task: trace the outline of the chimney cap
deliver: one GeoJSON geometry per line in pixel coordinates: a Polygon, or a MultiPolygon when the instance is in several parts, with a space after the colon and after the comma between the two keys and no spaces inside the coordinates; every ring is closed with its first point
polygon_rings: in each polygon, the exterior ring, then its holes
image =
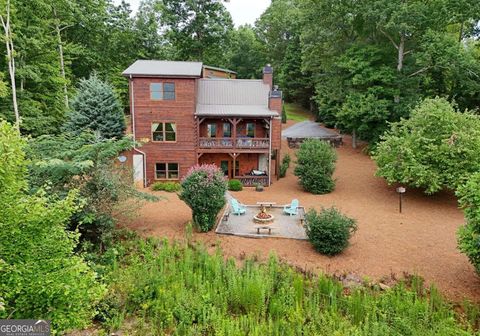
{"type": "Polygon", "coordinates": [[[272,64],[267,64],[263,69],[263,73],[266,74],[271,74],[273,73],[273,69],[271,65],[272,64]]]}
{"type": "Polygon", "coordinates": [[[269,95],[270,98],[282,98],[283,94],[282,95],[282,91],[276,90],[272,91],[271,91],[269,95]]]}

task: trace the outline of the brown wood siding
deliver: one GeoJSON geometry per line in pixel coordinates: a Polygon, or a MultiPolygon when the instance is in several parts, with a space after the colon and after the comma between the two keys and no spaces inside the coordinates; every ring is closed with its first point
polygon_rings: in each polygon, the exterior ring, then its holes
{"type": "Polygon", "coordinates": [[[232,79],[236,79],[236,74],[224,71],[204,68],[203,71],[203,78],[219,78],[232,79]]]}
{"type": "Polygon", "coordinates": [[[146,172],[147,184],[152,184],[155,180],[155,163],[179,163],[180,176],[184,176],[190,167],[196,163],[196,131],[194,115],[195,109],[195,100],[196,88],[195,79],[191,79],[133,78],[135,109],[135,132],[136,140],[144,143],[139,149],[146,154],[146,172]],[[155,122],[172,122],[176,124],[176,142],[152,142],[151,136],[151,124],[155,122]],[[150,83],[158,83],[161,82],[175,83],[175,100],[150,100],[150,83]]]}
{"type": "MultiPolygon", "coordinates": [[[[198,139],[196,120],[194,116],[196,103],[196,79],[144,78],[138,77],[131,80],[130,88],[134,87],[135,139],[144,143],[138,150],[146,153],[146,174],[147,186],[155,181],[155,163],[178,163],[180,176],[183,177],[191,167],[197,163],[198,139]],[[151,125],[155,122],[172,122],[176,124],[176,142],[152,142],[151,125]],[[175,83],[176,100],[150,100],[150,83],[158,83],[161,82],[175,83]]],[[[253,169],[258,169],[258,152],[268,152],[268,148],[264,150],[243,149],[235,151],[243,153],[237,158],[240,163],[240,175],[246,174],[253,169]]],[[[219,149],[214,153],[204,153],[198,162],[203,163],[216,163],[219,167],[222,160],[234,160],[231,156],[227,154],[229,150],[219,149]]],[[[281,118],[274,118],[272,122],[272,150],[277,149],[280,158],[281,136],[281,118]]],[[[263,126],[263,119],[258,119],[256,123],[256,138],[268,138],[268,131],[263,126]]],[[[281,99],[275,98],[270,100],[270,109],[281,113],[282,103],[281,99]]],[[[253,120],[245,119],[239,123],[237,136],[246,135],[246,123],[253,120]]],[[[217,137],[223,137],[222,119],[211,119],[217,123],[217,137]]],[[[206,120],[202,123],[201,134],[206,136],[206,126],[210,121],[206,120]]],[[[272,178],[276,172],[276,162],[272,159],[271,172],[272,178]]]]}
{"type": "MultiPolygon", "coordinates": [[[[259,154],[255,154],[249,153],[247,154],[245,153],[238,156],[236,160],[239,162],[239,175],[241,176],[246,175],[251,172],[252,169],[258,169],[259,158],[259,154]]],[[[228,154],[213,154],[207,153],[209,154],[204,154],[200,157],[199,162],[200,164],[204,163],[205,164],[214,164],[220,167],[221,165],[221,161],[233,161],[233,157],[228,154]]]]}
{"type": "MultiPolygon", "coordinates": [[[[269,134],[269,131],[263,127],[264,123],[264,119],[245,119],[238,123],[237,128],[237,137],[246,136],[246,124],[252,122],[256,124],[255,131],[255,138],[268,138],[269,134]]],[[[219,138],[223,138],[223,123],[229,123],[229,121],[225,119],[226,120],[220,119],[205,119],[200,126],[200,137],[208,137],[208,124],[216,124],[217,128],[216,137],[219,138]]],[[[232,126],[232,138],[233,136],[233,124],[232,126]]]]}

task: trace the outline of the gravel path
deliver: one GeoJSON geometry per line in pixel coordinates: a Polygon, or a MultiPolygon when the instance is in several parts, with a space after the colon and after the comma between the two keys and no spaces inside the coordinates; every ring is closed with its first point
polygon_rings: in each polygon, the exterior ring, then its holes
{"type": "MultiPolygon", "coordinates": [[[[250,187],[232,194],[242,203],[254,204],[258,201],[274,201],[280,204],[287,204],[294,198],[298,198],[302,207],[318,209],[335,206],[348,215],[357,219],[359,228],[347,250],[335,257],[326,257],[315,252],[307,241],[276,238],[256,239],[219,235],[212,233],[194,235],[196,239],[203,241],[213,249],[220,244],[226,256],[233,256],[240,260],[249,255],[255,255],[262,260],[267,259],[271,250],[288,263],[307,270],[331,273],[354,273],[376,279],[395,274],[400,277],[406,272],[423,276],[428,283],[434,283],[445,295],[454,300],[460,300],[465,297],[480,302],[480,281],[466,257],[457,251],[456,230],[464,221],[462,212],[458,209],[455,197],[447,192],[428,197],[418,190],[407,190],[404,202],[404,213],[398,214],[398,197],[393,186],[388,186],[383,179],[374,176],[376,165],[359,147],[356,151],[350,147],[350,139],[345,135],[345,145],[337,149],[338,159],[335,175],[337,182],[336,189],[328,195],[314,195],[304,192],[300,187],[290,167],[286,178],[276,182],[260,194],[250,187]]],[[[155,193],[169,198],[159,202],[145,205],[129,226],[146,235],[183,239],[185,223],[191,219],[191,211],[176,195],[159,192],[155,193]]],[[[288,148],[284,139],[282,146],[294,158],[294,151],[288,148]]],[[[289,121],[286,128],[294,123],[289,121]]]]}

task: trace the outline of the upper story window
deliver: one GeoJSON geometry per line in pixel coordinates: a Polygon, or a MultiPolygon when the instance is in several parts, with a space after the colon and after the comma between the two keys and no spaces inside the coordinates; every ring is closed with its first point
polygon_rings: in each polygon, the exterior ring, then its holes
{"type": "Polygon", "coordinates": [[[247,123],[246,126],[246,136],[249,137],[254,138],[255,136],[255,123],[247,123]]]}
{"type": "Polygon", "coordinates": [[[150,86],[150,94],[151,100],[175,100],[175,83],[151,83],[150,86]]]}
{"type": "Polygon", "coordinates": [[[157,123],[152,123],[151,129],[152,133],[152,141],[157,142],[175,142],[176,140],[176,125],[175,123],[165,122],[159,122],[157,123]]]}
{"type": "Polygon", "coordinates": [[[216,136],[217,129],[217,125],[215,124],[207,124],[207,134],[208,138],[215,138],[216,136]]]}
{"type": "Polygon", "coordinates": [[[232,124],[228,123],[223,123],[223,136],[224,138],[228,138],[232,137],[232,124]]]}

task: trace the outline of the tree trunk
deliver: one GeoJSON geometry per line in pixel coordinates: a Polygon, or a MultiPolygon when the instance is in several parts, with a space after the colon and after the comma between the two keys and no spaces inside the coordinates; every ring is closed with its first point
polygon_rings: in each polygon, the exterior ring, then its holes
{"type": "Polygon", "coordinates": [[[57,18],[56,8],[53,8],[53,11],[55,19],[55,27],[57,36],[60,64],[62,78],[64,82],[63,86],[65,105],[68,110],[69,107],[68,90],[67,85],[65,69],[64,61],[63,46],[61,37],[61,33],[59,24],[59,20],[57,18]]]}
{"type": "Polygon", "coordinates": [[[20,127],[20,117],[18,108],[16,88],[15,74],[16,68],[15,69],[14,49],[13,38],[11,30],[10,21],[10,0],[7,0],[6,7],[6,18],[4,19],[3,15],[0,15],[0,19],[4,30],[5,36],[5,41],[7,54],[7,58],[9,74],[11,82],[12,95],[13,107],[15,115],[15,125],[18,130],[20,127]]]}
{"type": "Polygon", "coordinates": [[[404,35],[401,35],[400,44],[399,42],[398,49],[398,54],[397,71],[400,72],[402,71],[403,67],[404,58],[405,52],[405,39],[404,35]]]}
{"type": "Polygon", "coordinates": [[[357,148],[357,141],[356,132],[354,129],[352,132],[352,148],[355,149],[357,148]]]}
{"type": "Polygon", "coordinates": [[[462,20],[460,27],[458,42],[459,43],[461,43],[463,38],[464,27],[464,23],[462,20]]]}

